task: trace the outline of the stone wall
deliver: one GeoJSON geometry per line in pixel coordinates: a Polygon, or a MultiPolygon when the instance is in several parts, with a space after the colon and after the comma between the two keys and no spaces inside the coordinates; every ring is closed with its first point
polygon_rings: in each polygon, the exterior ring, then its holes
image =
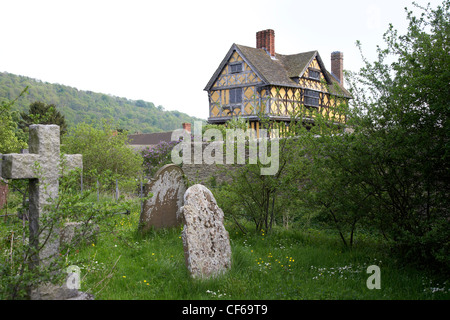
{"type": "MultiPolygon", "coordinates": [[[[186,177],[189,179],[189,182],[194,184],[199,183],[209,185],[212,183],[220,184],[230,182],[231,178],[226,174],[229,172],[243,166],[242,164],[227,164],[225,151],[223,151],[223,157],[222,164],[215,163],[211,164],[206,163],[204,155],[208,154],[208,149],[205,154],[205,150],[210,144],[204,141],[201,148],[202,152],[201,163],[194,163],[195,158],[199,162],[200,158],[198,153],[200,149],[196,143],[191,143],[191,151],[192,163],[190,164],[183,163],[182,168],[186,177]]],[[[245,160],[248,164],[248,148],[245,148],[245,160]]],[[[211,152],[212,156],[215,156],[214,152],[211,152]]]]}

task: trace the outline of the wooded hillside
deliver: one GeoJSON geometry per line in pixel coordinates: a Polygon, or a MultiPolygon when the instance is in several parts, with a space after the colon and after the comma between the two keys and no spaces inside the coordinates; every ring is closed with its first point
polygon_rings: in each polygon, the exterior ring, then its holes
{"type": "Polygon", "coordinates": [[[14,110],[21,111],[27,111],[30,104],[36,101],[41,101],[47,104],[54,104],[65,117],[69,126],[82,122],[97,122],[101,119],[112,119],[116,127],[127,130],[131,133],[139,132],[146,133],[168,131],[181,127],[182,122],[192,122],[199,119],[178,111],[167,111],[161,106],[156,106],[151,102],[140,100],[136,101],[100,93],[79,90],[73,87],[45,82],[27,77],[19,76],[5,72],[0,72],[0,101],[4,99],[14,100],[28,85],[28,93],[18,99],[14,106],[14,110]]]}

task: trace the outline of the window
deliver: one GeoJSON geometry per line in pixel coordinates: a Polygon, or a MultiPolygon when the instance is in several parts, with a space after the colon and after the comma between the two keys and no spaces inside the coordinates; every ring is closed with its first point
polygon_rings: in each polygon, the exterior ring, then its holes
{"type": "Polygon", "coordinates": [[[242,102],[242,88],[235,88],[229,90],[230,94],[230,104],[237,104],[242,102]]]}
{"type": "Polygon", "coordinates": [[[305,90],[304,97],[304,104],[308,106],[319,106],[319,94],[321,94],[317,91],[309,90],[305,90]]]}
{"type": "Polygon", "coordinates": [[[309,78],[317,80],[320,80],[320,71],[312,69],[309,69],[309,78]]]}
{"type": "Polygon", "coordinates": [[[242,63],[237,63],[233,64],[230,64],[229,67],[229,72],[232,73],[237,73],[242,72],[242,63]]]}

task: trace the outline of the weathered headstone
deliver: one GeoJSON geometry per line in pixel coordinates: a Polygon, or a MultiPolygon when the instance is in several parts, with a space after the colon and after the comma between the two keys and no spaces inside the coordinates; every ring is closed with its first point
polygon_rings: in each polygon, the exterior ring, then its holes
{"type": "Polygon", "coordinates": [[[184,227],[182,235],[186,265],[193,278],[206,278],[216,276],[224,272],[231,267],[231,251],[229,235],[224,226],[224,212],[219,208],[213,195],[209,189],[202,185],[197,184],[188,188],[184,196],[184,205],[181,210],[184,218],[184,227]]]}
{"type": "MultiPolygon", "coordinates": [[[[36,248],[42,247],[39,251],[39,256],[33,255],[33,266],[37,266],[38,264],[47,265],[51,263],[53,257],[59,253],[59,232],[58,228],[52,228],[51,234],[49,230],[40,230],[40,220],[47,216],[46,207],[52,200],[57,198],[59,188],[60,162],[60,128],[56,125],[30,125],[29,130],[29,153],[17,154],[6,154],[2,155],[2,160],[0,176],[6,179],[29,179],[29,217],[30,239],[29,243],[36,248]]],[[[61,287],[57,287],[50,285],[43,285],[32,293],[32,298],[41,299],[48,298],[65,299],[61,292],[70,293],[71,297],[77,293],[61,287]]],[[[82,155],[66,155],[64,160],[65,168],[69,170],[82,167],[82,155]]]]}
{"type": "Polygon", "coordinates": [[[0,210],[3,209],[7,202],[8,188],[8,183],[7,185],[5,180],[4,182],[3,180],[0,176],[0,210]]]}
{"type": "Polygon", "coordinates": [[[146,231],[152,228],[158,229],[163,228],[180,226],[182,222],[182,218],[179,211],[183,204],[183,197],[186,190],[186,186],[182,169],[178,166],[173,164],[168,164],[159,169],[155,175],[146,185],[145,189],[146,197],[151,193],[153,196],[145,200],[140,218],[140,227],[141,231],[146,231]]]}

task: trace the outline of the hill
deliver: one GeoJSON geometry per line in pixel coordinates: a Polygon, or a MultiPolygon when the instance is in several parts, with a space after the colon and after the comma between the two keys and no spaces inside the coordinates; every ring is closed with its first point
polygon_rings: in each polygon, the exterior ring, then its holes
{"type": "Polygon", "coordinates": [[[93,123],[98,122],[102,119],[112,119],[118,128],[127,130],[131,133],[147,133],[168,131],[179,128],[184,121],[192,123],[196,120],[202,120],[178,111],[167,111],[161,106],[156,107],[153,103],[140,100],[136,101],[95,92],[79,90],[75,88],[63,85],[49,83],[23,76],[16,75],[5,72],[0,72],[0,99],[14,100],[28,85],[28,93],[21,97],[15,104],[14,109],[18,111],[28,110],[29,105],[37,100],[49,104],[54,104],[65,117],[70,127],[81,122],[93,123]]]}

